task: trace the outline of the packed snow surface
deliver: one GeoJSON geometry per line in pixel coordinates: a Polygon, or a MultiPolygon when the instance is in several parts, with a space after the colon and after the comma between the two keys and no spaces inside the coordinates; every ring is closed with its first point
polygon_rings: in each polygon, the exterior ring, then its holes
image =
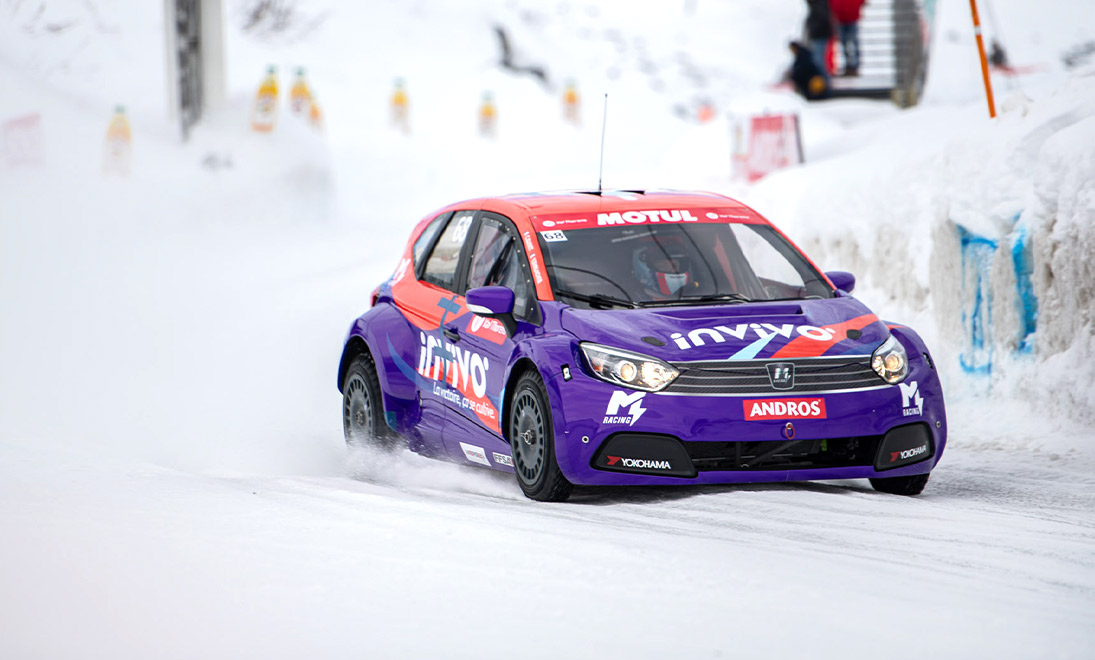
{"type": "Polygon", "coordinates": [[[1025,76],[993,75],[1000,117],[988,119],[966,1],[938,1],[925,103],[907,111],[882,102],[842,100],[808,106],[775,84],[803,19],[803,3],[735,2],[302,1],[284,31],[270,20],[245,30],[253,2],[227,2],[228,98],[183,144],[166,118],[162,3],[0,2],[0,122],[37,114],[43,136],[40,162],[0,170],[0,658],[710,657],[1095,658],[1095,142],[1095,58],[1067,69],[1061,55],[1095,41],[1095,6],[1085,0],[994,0],[985,32],[1002,38],[1025,76]],[[489,194],[596,186],[604,93],[609,94],[604,165],[605,187],[708,189],[736,196],[774,221],[824,269],[855,272],[856,294],[884,319],[914,326],[932,347],[947,393],[949,444],[922,497],[883,496],[861,481],[692,488],[582,489],[563,506],[529,502],[506,475],[399,454],[346,453],[335,376],[345,330],[393,268],[412,224],[446,202],[489,194]],[[807,163],[750,184],[731,180],[728,123],[692,120],[704,100],[736,116],[769,110],[800,112],[807,163]],[[1022,297],[1009,249],[998,249],[984,265],[992,300],[991,369],[966,369],[969,264],[963,260],[958,228],[1006,248],[1027,236],[1038,329],[1024,337],[1022,297]],[[325,131],[317,132],[282,108],[276,131],[260,136],[247,128],[251,102],[266,64],[278,64],[284,91],[293,68],[304,65],[324,111],[325,131]],[[133,126],[133,170],[127,177],[104,175],[103,135],[114,104],[125,104],[133,126]],[[510,35],[517,63],[545,68],[546,81],[500,69],[496,26],[510,35]],[[410,132],[391,126],[388,101],[398,77],[410,96],[410,132]],[[494,139],[477,135],[476,113],[483,91],[491,91],[500,115],[494,139]],[[583,94],[580,125],[562,122],[561,94],[570,79],[583,94]]]}

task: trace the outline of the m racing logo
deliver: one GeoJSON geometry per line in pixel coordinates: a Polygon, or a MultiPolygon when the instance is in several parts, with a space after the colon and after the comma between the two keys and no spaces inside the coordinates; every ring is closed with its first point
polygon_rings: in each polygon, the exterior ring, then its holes
{"type": "Polygon", "coordinates": [[[923,414],[923,399],[918,390],[918,381],[913,381],[906,383],[898,383],[902,398],[902,410],[903,416],[918,416],[923,414]]]}
{"type": "Polygon", "coordinates": [[[632,427],[647,410],[642,406],[642,401],[646,394],[645,392],[627,392],[618,390],[613,393],[606,410],[602,424],[626,424],[632,427]]]}

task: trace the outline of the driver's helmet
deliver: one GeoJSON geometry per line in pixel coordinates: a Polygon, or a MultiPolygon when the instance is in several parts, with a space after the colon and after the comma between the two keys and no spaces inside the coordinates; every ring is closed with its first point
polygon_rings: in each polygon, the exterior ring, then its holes
{"type": "Polygon", "coordinates": [[[667,296],[673,295],[692,282],[689,257],[680,238],[659,238],[647,242],[633,251],[632,259],[634,273],[641,284],[648,289],[667,296]]]}

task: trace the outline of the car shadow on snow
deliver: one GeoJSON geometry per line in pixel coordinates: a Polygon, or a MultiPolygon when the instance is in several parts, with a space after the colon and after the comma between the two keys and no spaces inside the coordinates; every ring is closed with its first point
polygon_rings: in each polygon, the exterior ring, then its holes
{"type": "Polygon", "coordinates": [[[804,492],[821,494],[842,495],[857,493],[874,493],[869,485],[861,485],[853,481],[835,482],[782,482],[710,485],[653,486],[576,486],[567,502],[573,504],[601,506],[620,504],[645,504],[666,501],[674,501],[706,496],[729,495],[741,493],[785,493],[804,492]]]}
{"type": "MultiPolygon", "coordinates": [[[[460,493],[497,499],[524,499],[513,474],[453,462],[422,457],[408,451],[390,452],[367,449],[355,449],[348,455],[346,475],[357,481],[380,486],[460,493]]],[[[865,481],[846,480],[822,482],[775,482],[740,484],[698,485],[688,484],[661,486],[575,486],[566,504],[608,506],[619,504],[644,504],[683,500],[699,497],[757,493],[808,493],[837,495],[860,494],[877,494],[865,481]]]]}

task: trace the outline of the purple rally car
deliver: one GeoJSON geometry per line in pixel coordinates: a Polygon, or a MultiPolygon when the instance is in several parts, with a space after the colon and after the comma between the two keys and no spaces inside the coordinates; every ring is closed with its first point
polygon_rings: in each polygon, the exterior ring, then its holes
{"type": "Polygon", "coordinates": [[[558,501],[570,495],[572,485],[671,485],[867,478],[878,491],[919,495],[945,447],[946,418],[939,378],[927,347],[912,329],[881,321],[851,294],[855,277],[845,272],[822,273],[770,222],[735,200],[709,193],[621,192],[517,195],[464,201],[431,214],[416,226],[394,274],[373,293],[373,306],[355,321],[347,337],[338,373],[347,443],[409,448],[418,453],[514,473],[523,492],[532,499],[558,501]]]}

